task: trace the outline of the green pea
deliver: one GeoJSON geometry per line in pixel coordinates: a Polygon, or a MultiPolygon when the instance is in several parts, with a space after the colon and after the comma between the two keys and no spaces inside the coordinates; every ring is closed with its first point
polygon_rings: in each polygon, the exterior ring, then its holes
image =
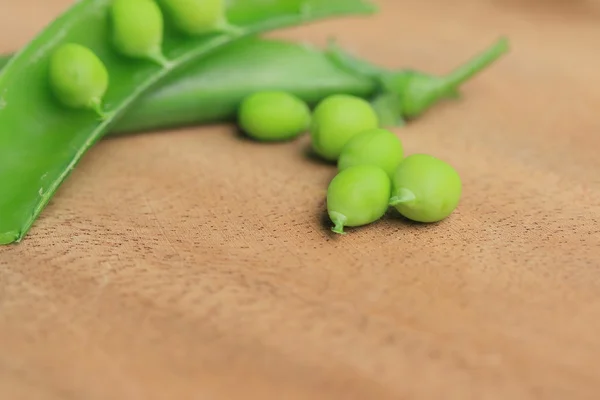
{"type": "Polygon", "coordinates": [[[310,131],[312,142],[312,146],[316,154],[328,161],[336,161],[340,155],[343,146],[355,135],[366,130],[378,128],[379,123],[377,115],[371,105],[365,100],[355,96],[344,94],[338,94],[329,96],[321,101],[314,110],[310,131]]]}
{"type": "Polygon", "coordinates": [[[110,12],[112,24],[112,36],[113,44],[120,53],[126,56],[134,58],[149,59],[163,66],[167,66],[169,63],[164,56],[162,52],[162,48],[164,25],[162,12],[154,0],[114,0],[111,7],[110,12]]]}
{"type": "Polygon", "coordinates": [[[241,129],[254,139],[262,141],[276,141],[293,139],[307,130],[310,123],[311,115],[309,106],[302,100],[294,95],[280,91],[262,91],[250,95],[243,100],[238,112],[238,123],[241,129]]]}
{"type": "Polygon", "coordinates": [[[160,0],[164,8],[176,27],[181,31],[189,35],[195,36],[213,32],[230,31],[235,31],[238,29],[229,24],[226,15],[226,7],[225,0],[160,0]]]}
{"type": "Polygon", "coordinates": [[[379,129],[368,130],[358,134],[349,140],[342,149],[338,162],[338,169],[342,170],[355,165],[368,164],[378,166],[387,172],[391,178],[403,158],[403,145],[399,138],[393,133],[387,130],[379,129]]]}
{"type": "Polygon", "coordinates": [[[75,43],[67,43],[59,46],[52,54],[49,61],[49,82],[51,90],[60,103],[68,107],[78,109],[92,109],[102,118],[106,117],[102,108],[102,100],[107,90],[109,82],[109,77],[106,67],[96,54],[86,47],[75,43]]]}
{"type": "Polygon", "coordinates": [[[402,216],[414,221],[428,223],[441,221],[450,215],[458,205],[462,190],[462,183],[458,173],[451,165],[433,156],[422,154],[415,154],[407,157],[401,162],[396,170],[392,179],[392,196],[390,200],[390,205],[395,207],[402,216]]]}
{"type": "Polygon", "coordinates": [[[378,220],[384,215],[388,208],[391,191],[391,182],[389,177],[383,169],[372,165],[356,165],[341,171],[333,178],[328,187],[327,194],[327,208],[329,217],[334,224],[332,231],[339,234],[344,234],[344,227],[355,227],[369,224],[378,220]]]}

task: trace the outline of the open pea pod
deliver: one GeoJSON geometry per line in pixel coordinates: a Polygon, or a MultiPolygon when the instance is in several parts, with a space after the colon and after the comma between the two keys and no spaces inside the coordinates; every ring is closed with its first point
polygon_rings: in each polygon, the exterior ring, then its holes
{"type": "Polygon", "coordinates": [[[111,38],[111,0],[80,0],[56,19],[13,57],[0,73],[0,244],[8,244],[22,240],[55,192],[89,148],[107,132],[140,96],[181,68],[210,54],[217,49],[243,37],[267,31],[335,16],[369,14],[376,11],[376,7],[366,0],[231,0],[227,2],[226,18],[231,29],[192,36],[181,31],[165,16],[161,52],[164,63],[148,59],[130,57],[117,50],[111,38]],[[49,84],[49,71],[53,53],[63,44],[75,43],[86,47],[101,60],[108,74],[108,87],[96,110],[66,107],[58,101],[49,84]]]}
{"type": "MultiPolygon", "coordinates": [[[[292,93],[313,106],[324,98],[334,94],[348,94],[361,97],[370,101],[377,112],[382,126],[401,126],[409,119],[447,98],[457,98],[458,86],[484,69],[506,52],[508,43],[506,39],[500,39],[476,56],[445,76],[432,76],[406,69],[390,70],[379,67],[347,53],[334,42],[326,49],[320,49],[300,43],[278,39],[268,39],[252,36],[231,43],[194,62],[172,74],[139,98],[135,103],[111,128],[109,134],[120,134],[137,131],[152,130],[188,125],[235,121],[239,105],[246,96],[261,90],[278,90],[292,93]]],[[[8,60],[11,55],[0,55],[0,69],[8,60]]]]}

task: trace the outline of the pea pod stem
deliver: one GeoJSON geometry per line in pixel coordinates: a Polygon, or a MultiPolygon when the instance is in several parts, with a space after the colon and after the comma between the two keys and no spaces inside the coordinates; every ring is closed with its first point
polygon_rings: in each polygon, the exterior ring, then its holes
{"type": "Polygon", "coordinates": [[[443,99],[459,97],[459,90],[460,86],[492,64],[509,50],[508,39],[502,37],[487,49],[450,73],[444,76],[435,76],[412,70],[408,70],[398,73],[382,73],[381,83],[387,92],[398,94],[400,102],[401,111],[405,119],[414,119],[443,99]]]}
{"type": "Polygon", "coordinates": [[[501,38],[490,47],[480,54],[476,56],[469,61],[458,67],[444,78],[445,84],[449,89],[455,89],[469,80],[496,61],[509,50],[509,43],[507,38],[501,38]]]}
{"type": "Polygon", "coordinates": [[[219,34],[188,38],[173,34],[164,41],[163,51],[171,63],[169,68],[162,68],[151,62],[135,61],[119,56],[110,45],[107,20],[110,0],[80,0],[50,24],[12,58],[0,73],[0,100],[3,106],[0,110],[0,222],[0,245],[22,241],[56,191],[86,153],[141,97],[177,71],[195,62],[200,62],[218,49],[240,38],[264,32],[336,16],[370,14],[377,8],[366,0],[230,0],[228,12],[231,21],[242,30],[240,35],[219,34]],[[89,48],[102,59],[111,74],[111,84],[104,99],[106,118],[99,122],[95,113],[87,113],[59,107],[46,92],[48,59],[57,46],[73,40],[89,48]],[[289,5],[311,4],[311,15],[301,14],[289,5]]]}

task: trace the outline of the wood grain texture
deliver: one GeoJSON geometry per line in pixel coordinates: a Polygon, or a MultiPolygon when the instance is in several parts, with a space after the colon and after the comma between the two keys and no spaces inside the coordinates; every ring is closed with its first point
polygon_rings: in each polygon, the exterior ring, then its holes
{"type": "MultiPolygon", "coordinates": [[[[464,198],[457,212],[448,220],[433,226],[411,225],[393,216],[341,238],[332,238],[323,222],[325,189],[335,170],[306,158],[307,137],[289,144],[262,145],[238,138],[230,126],[201,127],[105,140],[88,154],[59,192],[23,244],[0,248],[0,398],[13,400],[298,399],[442,399],[446,400],[595,399],[600,398],[600,127],[600,91],[598,45],[600,34],[600,4],[586,1],[446,0],[379,0],[383,11],[377,18],[337,20],[289,30],[276,35],[324,44],[330,34],[371,61],[392,67],[409,66],[441,74],[505,34],[512,40],[512,54],[463,88],[463,99],[440,105],[398,133],[408,153],[427,152],[454,163],[464,180],[464,198]]],[[[0,13],[0,51],[15,50],[68,4],[68,0],[3,0],[0,13]]]]}

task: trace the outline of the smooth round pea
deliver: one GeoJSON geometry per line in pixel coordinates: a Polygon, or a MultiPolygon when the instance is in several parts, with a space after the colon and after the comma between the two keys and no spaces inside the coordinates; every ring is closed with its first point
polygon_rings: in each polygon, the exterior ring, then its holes
{"type": "Polygon", "coordinates": [[[368,130],[358,134],[349,140],[342,149],[338,162],[338,169],[343,170],[349,167],[357,165],[368,164],[378,166],[387,172],[391,179],[399,163],[402,161],[404,152],[401,140],[393,133],[388,130],[379,129],[368,130]]]}
{"type": "Polygon", "coordinates": [[[52,54],[49,61],[49,83],[52,91],[59,102],[68,107],[80,109],[92,109],[101,114],[102,99],[106,92],[109,82],[109,74],[103,62],[87,47],[73,43],[68,43],[59,46],[52,54]]]}
{"type": "Polygon", "coordinates": [[[311,119],[310,108],[303,100],[289,93],[280,91],[263,91],[252,94],[243,100],[238,111],[238,126],[249,136],[260,141],[280,141],[293,139],[307,130],[311,119]]]}
{"type": "Polygon", "coordinates": [[[226,7],[225,0],[160,0],[164,8],[176,27],[181,31],[189,35],[201,35],[210,32],[228,29],[229,25],[226,18],[226,7]]]}
{"type": "Polygon", "coordinates": [[[157,4],[154,0],[114,0],[111,7],[110,12],[112,24],[112,36],[113,44],[120,53],[128,57],[152,59],[162,64],[166,62],[162,53],[162,47],[164,24],[162,12],[157,4]]]}
{"type": "Polygon", "coordinates": [[[313,149],[317,155],[328,161],[337,161],[344,145],[358,133],[368,130],[378,128],[379,123],[377,115],[371,105],[365,100],[355,96],[343,94],[336,94],[323,99],[314,110],[310,131],[313,149]]]}
{"type": "Polygon", "coordinates": [[[356,165],[341,171],[333,178],[328,187],[327,194],[327,208],[329,217],[335,225],[331,230],[340,234],[344,234],[344,227],[355,227],[369,224],[380,219],[388,209],[391,190],[391,180],[385,171],[379,167],[372,165],[356,165]]]}
{"type": "Polygon", "coordinates": [[[435,157],[424,154],[415,154],[407,157],[399,164],[392,178],[392,196],[390,200],[390,205],[394,206],[402,216],[414,221],[428,223],[437,222],[447,218],[457,207],[461,197],[462,183],[457,171],[449,164],[435,157]]]}

